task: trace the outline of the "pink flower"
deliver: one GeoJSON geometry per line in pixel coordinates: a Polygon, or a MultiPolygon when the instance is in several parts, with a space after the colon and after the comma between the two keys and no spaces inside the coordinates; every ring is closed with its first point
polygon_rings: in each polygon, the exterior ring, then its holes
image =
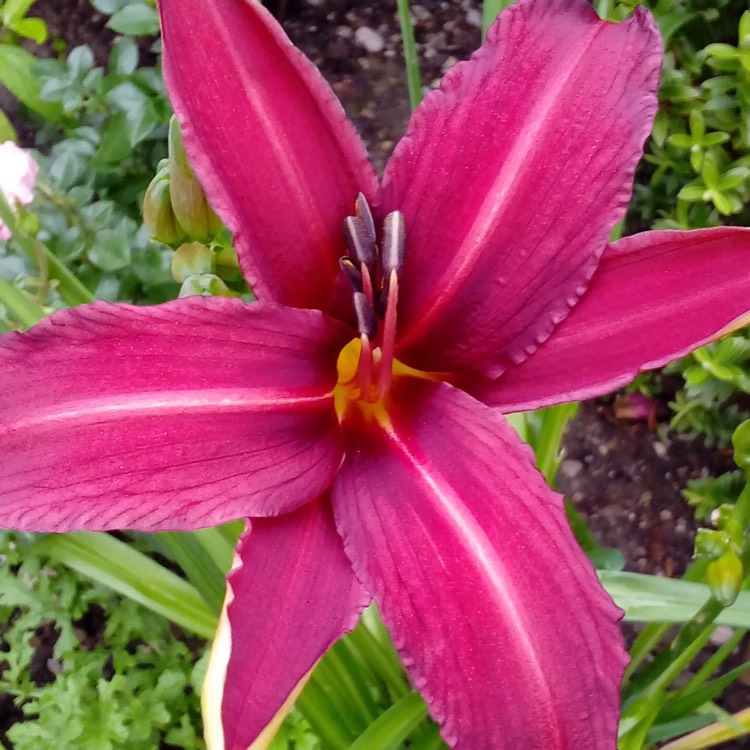
{"type": "Polygon", "coordinates": [[[0,339],[0,525],[25,529],[190,529],[247,516],[251,520],[238,548],[204,698],[211,749],[244,750],[262,732],[325,650],[353,626],[362,608],[374,597],[408,670],[451,746],[463,750],[612,750],[615,744],[624,653],[615,608],[571,534],[559,496],[547,487],[502,413],[602,394],[736,326],[748,310],[750,231],[736,228],[639,234],[608,246],[608,235],[628,204],[633,176],[655,109],[662,43],[649,13],[640,8],[623,24],[602,23],[585,0],[523,0],[503,13],[472,60],[455,67],[417,110],[379,186],[362,144],[323,79],[255,0],[161,0],[166,79],[189,153],[213,206],[233,231],[243,269],[261,301],[253,305],[222,298],[190,298],[150,308],[99,303],[56,314],[30,331],[0,339]]]}
{"type": "MultiPolygon", "coordinates": [[[[33,201],[35,184],[38,172],[38,166],[29,153],[11,141],[0,143],[0,188],[7,202],[13,207],[20,205],[28,205],[33,201]]],[[[11,237],[11,231],[0,219],[0,241],[8,241],[11,237]]]]}

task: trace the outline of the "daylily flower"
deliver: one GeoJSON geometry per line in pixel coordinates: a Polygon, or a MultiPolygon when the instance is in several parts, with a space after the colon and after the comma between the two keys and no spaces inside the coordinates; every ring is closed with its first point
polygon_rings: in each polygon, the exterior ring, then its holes
{"type": "Polygon", "coordinates": [[[416,111],[379,187],[363,146],[327,85],[259,3],[246,0],[161,0],[166,81],[191,161],[214,208],[233,231],[242,266],[260,301],[196,297],[149,308],[99,303],[58,313],[28,332],[0,339],[0,526],[44,531],[76,529],[191,529],[242,517],[250,519],[237,551],[205,691],[209,746],[236,750],[267,741],[267,728],[326,649],[353,626],[363,607],[374,598],[416,687],[422,692],[449,745],[463,749],[611,750],[615,745],[621,673],[626,659],[618,626],[619,615],[567,526],[560,496],[547,487],[502,413],[603,394],[719,335],[748,312],[750,231],[736,228],[645,233],[608,245],[609,232],[626,210],[633,174],[655,111],[662,43],[649,13],[640,8],[623,24],[602,23],[585,0],[524,0],[504,11],[471,61],[457,65],[416,111]]]}
{"type": "MultiPolygon", "coordinates": [[[[0,190],[12,209],[20,205],[29,205],[33,200],[38,168],[37,164],[27,151],[19,147],[11,141],[0,143],[0,190]]],[[[0,241],[8,241],[11,237],[11,230],[0,219],[0,241]]]]}

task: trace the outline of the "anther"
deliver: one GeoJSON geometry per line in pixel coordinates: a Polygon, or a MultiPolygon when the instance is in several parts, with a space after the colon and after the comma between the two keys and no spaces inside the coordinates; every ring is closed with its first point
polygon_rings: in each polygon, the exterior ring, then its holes
{"type": "Polygon", "coordinates": [[[374,269],[376,261],[376,247],[375,242],[364,223],[359,217],[349,216],[344,219],[342,229],[345,241],[349,251],[349,255],[356,265],[366,265],[370,270],[374,269]]]}
{"type": "Polygon", "coordinates": [[[361,292],[355,291],[353,296],[355,313],[357,321],[357,327],[360,334],[366,336],[370,339],[374,338],[377,331],[377,324],[375,312],[372,302],[361,292]]]}
{"type": "Polygon", "coordinates": [[[342,271],[356,292],[363,292],[363,279],[361,273],[350,259],[346,257],[339,258],[339,264],[342,271]]]}
{"type": "Polygon", "coordinates": [[[357,217],[361,222],[369,240],[374,247],[376,240],[376,232],[374,219],[364,194],[360,192],[355,203],[355,211],[357,217]]]}
{"type": "Polygon", "coordinates": [[[383,223],[383,238],[381,246],[381,260],[383,280],[389,279],[393,270],[400,277],[405,257],[406,243],[405,220],[403,214],[399,211],[393,211],[386,216],[383,223]]]}

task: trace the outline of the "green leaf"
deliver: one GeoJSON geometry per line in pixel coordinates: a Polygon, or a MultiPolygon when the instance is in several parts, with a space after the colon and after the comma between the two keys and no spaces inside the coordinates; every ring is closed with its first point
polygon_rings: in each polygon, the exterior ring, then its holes
{"type": "Polygon", "coordinates": [[[412,692],[393,705],[381,715],[350,745],[349,750],[369,750],[373,748],[380,750],[395,750],[400,747],[402,743],[427,715],[427,708],[421,696],[417,692],[412,692]]]}
{"type": "Polygon", "coordinates": [[[135,71],[137,67],[139,58],[139,53],[137,45],[133,39],[129,37],[122,37],[113,47],[109,60],[109,67],[110,71],[123,75],[129,75],[135,71]]]}
{"type": "Polygon", "coordinates": [[[107,15],[111,15],[127,5],[132,0],[91,0],[91,3],[96,10],[107,15]]]}
{"type": "Polygon", "coordinates": [[[116,229],[106,229],[97,233],[94,245],[88,252],[89,261],[102,270],[111,272],[124,268],[131,263],[131,252],[127,235],[116,229]]]}
{"type": "Polygon", "coordinates": [[[84,74],[92,68],[94,64],[94,58],[92,50],[86,45],[82,45],[74,48],[68,56],[66,64],[68,68],[77,78],[81,78],[84,74]]]}
{"type": "Polygon", "coordinates": [[[9,28],[17,34],[33,41],[40,46],[45,43],[48,36],[48,32],[46,24],[40,18],[23,18],[9,24],[9,28]]]}
{"type": "Polygon", "coordinates": [[[130,127],[126,113],[119,112],[110,118],[104,128],[99,146],[96,153],[96,159],[101,162],[109,163],[122,161],[132,152],[129,133],[130,127]]]}
{"type": "Polygon", "coordinates": [[[119,33],[133,36],[148,35],[156,35],[159,31],[159,21],[156,9],[143,3],[135,2],[126,5],[114,13],[107,24],[109,28],[119,33]]]}
{"type": "MultiPolygon", "coordinates": [[[[625,610],[625,620],[629,621],[677,623],[688,622],[708,600],[711,592],[707,585],[678,579],[671,579],[648,575],[624,572],[598,571],[601,582],[618,606],[625,610]]],[[[746,627],[750,620],[750,592],[742,591],[732,606],[725,609],[719,614],[715,623],[735,627],[746,627]]]]}
{"type": "Polygon", "coordinates": [[[36,57],[24,49],[13,45],[0,44],[0,81],[19,101],[51,122],[60,122],[62,118],[62,108],[59,102],[51,102],[43,101],[40,97],[40,82],[32,70],[36,62],[36,57]]]}
{"type": "Polygon", "coordinates": [[[102,584],[168,618],[177,624],[207,639],[212,639],[216,625],[216,618],[210,611],[200,595],[191,585],[141,552],[107,534],[86,532],[77,532],[68,534],[50,534],[40,539],[35,546],[36,551],[49,556],[102,584]]]}
{"type": "Polygon", "coordinates": [[[694,183],[687,185],[680,190],[678,194],[678,199],[693,202],[703,200],[706,190],[705,186],[699,183],[694,183]]]}
{"type": "Polygon", "coordinates": [[[10,141],[17,142],[17,134],[12,124],[1,108],[0,111],[0,142],[10,141]]]}
{"type": "Polygon", "coordinates": [[[35,0],[6,0],[2,5],[2,25],[9,25],[15,21],[21,20],[25,15],[35,0]]]}

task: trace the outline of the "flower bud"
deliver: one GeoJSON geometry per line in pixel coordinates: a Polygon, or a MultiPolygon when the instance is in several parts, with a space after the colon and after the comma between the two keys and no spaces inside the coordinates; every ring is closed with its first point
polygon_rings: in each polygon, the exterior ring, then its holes
{"type": "Polygon", "coordinates": [[[190,276],[213,273],[215,253],[208,247],[198,242],[184,243],[176,250],[171,263],[172,275],[176,282],[183,283],[190,276]]]}
{"type": "Polygon", "coordinates": [[[182,285],[179,295],[180,298],[198,295],[207,296],[237,297],[238,295],[234,292],[217,276],[213,274],[197,274],[187,277],[182,285]]]}
{"type": "Polygon", "coordinates": [[[174,244],[180,241],[186,233],[176,218],[172,207],[169,173],[167,166],[162,166],[147,188],[143,206],[143,218],[145,224],[151,232],[155,239],[166,244],[174,244]]]}
{"type": "Polygon", "coordinates": [[[743,581],[743,566],[738,556],[733,552],[727,551],[720,557],[709,564],[707,571],[707,581],[715,599],[725,606],[730,606],[735,600],[741,589],[743,581]]]}
{"type": "Polygon", "coordinates": [[[194,174],[185,151],[179,123],[174,116],[170,120],[168,141],[172,207],[178,221],[191,239],[205,241],[212,238],[221,229],[222,223],[208,204],[203,189],[194,174]]]}

